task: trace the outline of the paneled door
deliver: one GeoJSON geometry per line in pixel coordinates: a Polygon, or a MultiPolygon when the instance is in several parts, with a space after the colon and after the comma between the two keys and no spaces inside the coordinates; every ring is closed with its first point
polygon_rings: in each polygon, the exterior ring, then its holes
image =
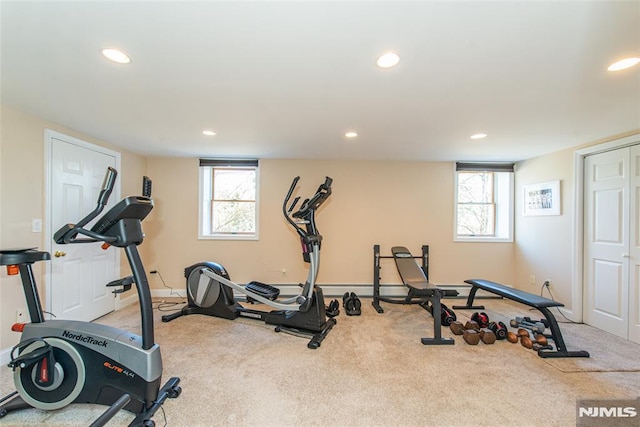
{"type": "MultiPolygon", "coordinates": [[[[51,240],[50,306],[49,311],[59,319],[90,321],[102,316],[114,310],[115,306],[114,294],[105,285],[119,276],[119,258],[116,248],[102,249],[100,243],[58,244],[51,240]]],[[[68,223],[76,223],[95,208],[99,192],[108,166],[118,168],[117,154],[63,135],[50,133],[49,138],[50,148],[49,209],[51,232],[47,238],[51,239],[56,230],[68,223]]],[[[118,201],[119,190],[115,189],[104,212],[118,201]]]]}
{"type": "Polygon", "coordinates": [[[584,172],[585,191],[584,264],[584,317],[585,323],[627,339],[640,343],[640,321],[638,297],[638,285],[640,277],[640,226],[638,228],[640,200],[639,196],[640,188],[640,146],[631,146],[585,157],[584,172]]]}

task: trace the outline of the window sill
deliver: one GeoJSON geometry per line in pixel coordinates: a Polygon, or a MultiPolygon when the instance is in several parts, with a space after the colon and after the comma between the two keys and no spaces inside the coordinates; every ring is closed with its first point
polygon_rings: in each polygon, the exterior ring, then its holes
{"type": "Polygon", "coordinates": [[[454,237],[454,242],[467,242],[490,243],[512,243],[514,242],[513,238],[509,237],[502,237],[504,238],[498,237],[454,237]]]}
{"type": "Polygon", "coordinates": [[[238,235],[216,234],[210,235],[199,235],[197,240],[236,240],[241,241],[239,240],[250,241],[255,241],[259,240],[258,235],[238,235]]]}

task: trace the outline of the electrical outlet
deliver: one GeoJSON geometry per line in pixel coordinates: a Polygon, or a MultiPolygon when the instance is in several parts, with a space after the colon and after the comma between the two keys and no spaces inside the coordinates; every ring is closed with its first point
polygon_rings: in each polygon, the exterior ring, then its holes
{"type": "Polygon", "coordinates": [[[544,285],[547,289],[550,288],[552,281],[550,279],[546,279],[544,283],[544,285]]]}
{"type": "Polygon", "coordinates": [[[26,323],[28,322],[25,308],[21,308],[23,309],[16,310],[16,323],[26,323]]]}
{"type": "Polygon", "coordinates": [[[531,285],[535,285],[536,283],[536,279],[535,275],[530,275],[530,283],[531,285]]]}
{"type": "Polygon", "coordinates": [[[282,277],[287,277],[287,272],[286,268],[282,268],[281,273],[282,277]]]}

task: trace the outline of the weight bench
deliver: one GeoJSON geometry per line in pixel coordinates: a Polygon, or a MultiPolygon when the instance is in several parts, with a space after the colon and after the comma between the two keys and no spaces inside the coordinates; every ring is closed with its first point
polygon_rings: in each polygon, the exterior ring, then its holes
{"type": "Polygon", "coordinates": [[[427,303],[431,303],[434,322],[434,338],[421,338],[422,345],[454,345],[454,340],[450,338],[443,338],[441,332],[441,298],[448,292],[430,283],[427,278],[428,266],[428,246],[422,246],[423,254],[422,259],[423,265],[422,269],[407,248],[397,246],[391,248],[392,256],[380,256],[380,245],[374,245],[374,288],[372,305],[378,313],[384,313],[383,309],[380,305],[380,301],[397,304],[418,304],[428,310],[427,303]],[[398,272],[403,283],[408,289],[408,297],[401,299],[380,296],[380,258],[394,258],[398,272]]]}
{"type": "Polygon", "coordinates": [[[549,309],[552,307],[562,307],[565,305],[556,301],[490,281],[478,279],[472,279],[464,281],[472,286],[465,306],[453,306],[454,309],[485,309],[482,305],[474,306],[473,303],[476,292],[480,289],[503,297],[537,309],[542,313],[548,322],[552,334],[546,336],[554,341],[556,350],[538,350],[538,355],[543,358],[580,357],[591,357],[587,351],[568,351],[558,324],[555,318],[549,309]]]}

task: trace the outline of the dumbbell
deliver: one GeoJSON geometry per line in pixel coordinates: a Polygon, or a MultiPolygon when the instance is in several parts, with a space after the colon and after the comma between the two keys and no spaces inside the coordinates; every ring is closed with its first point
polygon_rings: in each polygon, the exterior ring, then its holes
{"type": "Polygon", "coordinates": [[[553,350],[553,347],[550,345],[543,345],[535,343],[534,343],[532,347],[532,348],[534,351],[545,350],[553,350]]]}
{"type": "Polygon", "coordinates": [[[452,332],[456,335],[463,335],[465,330],[473,330],[478,331],[481,329],[477,322],[473,321],[467,321],[464,325],[459,321],[455,321],[450,324],[450,328],[452,332]]]}
{"type": "Polygon", "coordinates": [[[534,323],[539,323],[537,322],[543,323],[543,324],[547,329],[550,326],[548,321],[546,318],[542,318],[539,320],[532,320],[530,317],[526,316],[522,318],[525,322],[534,323]]]}
{"type": "Polygon", "coordinates": [[[510,325],[515,328],[525,328],[531,330],[532,332],[536,332],[541,334],[545,332],[546,327],[544,323],[540,321],[533,321],[528,318],[518,317],[514,318],[510,320],[510,325]]]}
{"type": "Polygon", "coordinates": [[[493,344],[496,340],[496,336],[494,332],[487,328],[480,328],[477,322],[473,321],[469,321],[464,325],[459,321],[453,321],[450,326],[451,331],[456,335],[462,335],[465,342],[471,345],[476,345],[481,341],[486,344],[493,344]]]}
{"type": "Polygon", "coordinates": [[[533,340],[532,340],[528,331],[523,328],[519,328],[516,333],[509,331],[507,334],[507,340],[513,343],[517,343],[519,339],[522,346],[529,349],[539,350],[540,349],[553,349],[549,344],[546,336],[542,334],[535,334],[533,340]]]}
{"type": "Polygon", "coordinates": [[[477,324],[479,329],[486,328],[490,329],[494,334],[497,339],[501,340],[506,338],[507,333],[507,329],[506,325],[502,322],[489,322],[489,316],[484,312],[476,312],[471,315],[471,320],[477,324]]]}
{"type": "Polygon", "coordinates": [[[489,319],[489,316],[484,312],[474,312],[471,317],[471,320],[477,322],[480,327],[481,328],[487,328],[490,322],[489,319]]]}
{"type": "Polygon", "coordinates": [[[479,329],[480,329],[477,323],[473,321],[469,321],[464,325],[459,321],[455,321],[450,324],[450,330],[456,335],[462,335],[464,340],[468,344],[473,345],[477,345],[480,340],[479,329]]]}
{"type": "Polygon", "coordinates": [[[480,337],[480,340],[485,344],[494,344],[497,339],[497,337],[493,330],[492,330],[488,328],[482,328],[479,333],[480,337]]]}
{"type": "Polygon", "coordinates": [[[488,326],[489,329],[492,330],[498,340],[502,340],[506,338],[507,338],[507,334],[508,330],[507,326],[502,322],[490,322],[488,326]]]}
{"type": "MultiPolygon", "coordinates": [[[[450,326],[453,322],[457,320],[455,312],[449,308],[444,304],[440,303],[441,308],[440,311],[441,321],[441,325],[446,326],[450,326]]],[[[427,305],[427,309],[433,317],[433,304],[427,305]]]]}
{"type": "Polygon", "coordinates": [[[472,345],[477,345],[480,341],[486,344],[494,344],[496,340],[496,335],[490,329],[486,328],[482,328],[478,331],[474,329],[468,329],[463,332],[463,338],[466,343],[472,345]]]}

